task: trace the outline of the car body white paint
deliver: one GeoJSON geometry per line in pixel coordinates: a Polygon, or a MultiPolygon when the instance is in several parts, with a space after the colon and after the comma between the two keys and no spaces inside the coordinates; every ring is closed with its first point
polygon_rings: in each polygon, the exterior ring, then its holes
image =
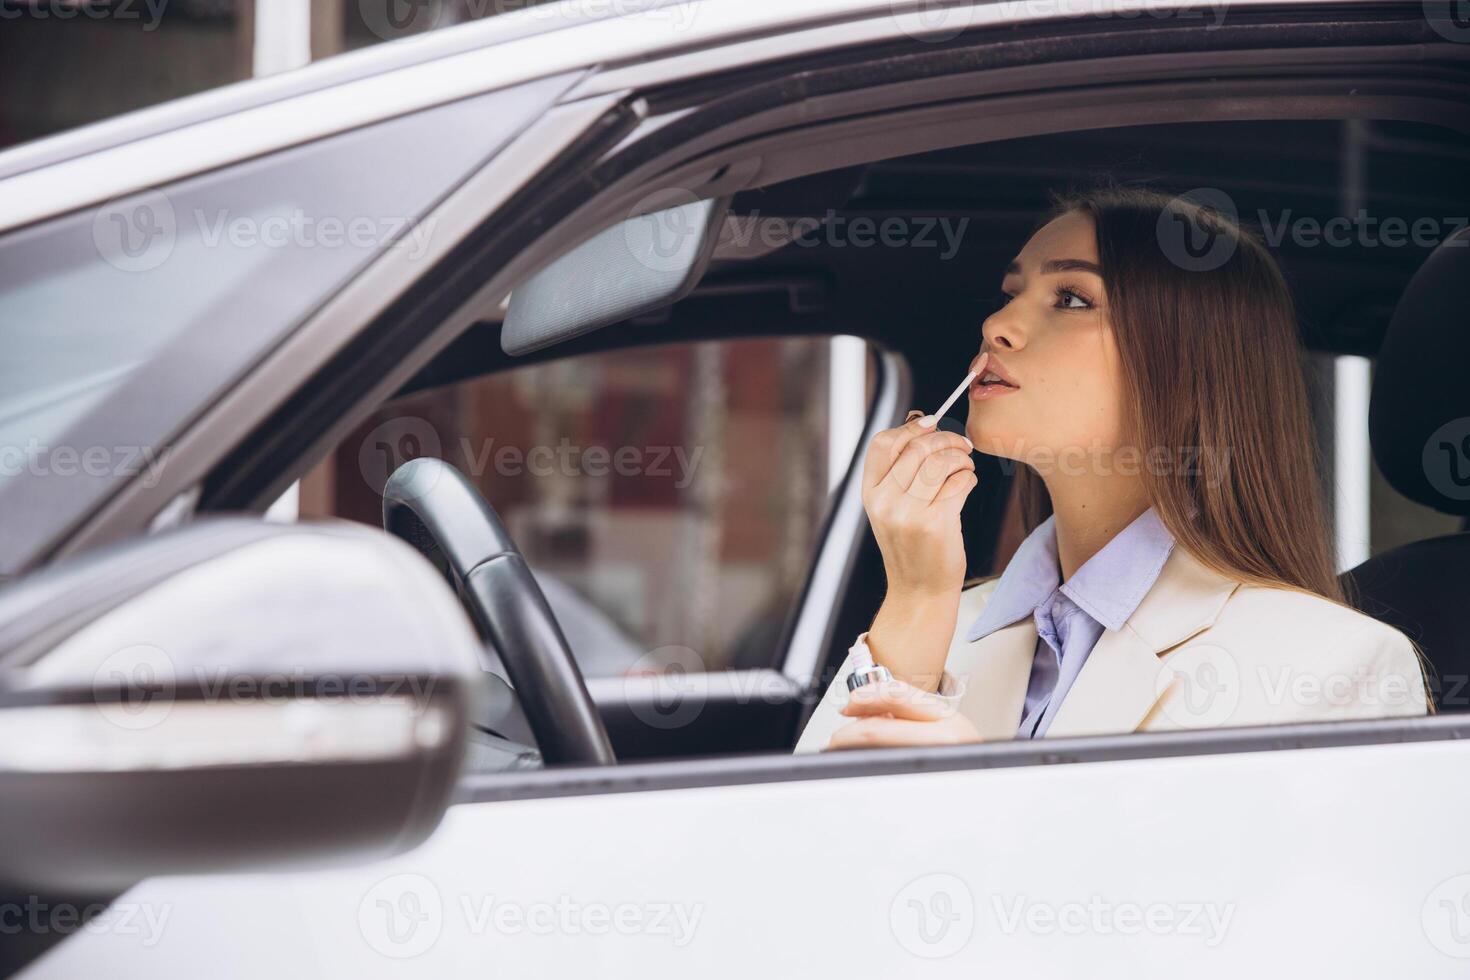
{"type": "Polygon", "coordinates": [[[426,845],[390,861],[346,870],[152,880],[122,896],[136,927],[72,936],[22,975],[28,978],[291,977],[685,977],[988,976],[1009,977],[1266,976],[1459,978],[1470,968],[1470,846],[1461,842],[1470,784],[1442,776],[1470,763],[1470,745],[1428,742],[792,782],[454,806],[426,845]]]}

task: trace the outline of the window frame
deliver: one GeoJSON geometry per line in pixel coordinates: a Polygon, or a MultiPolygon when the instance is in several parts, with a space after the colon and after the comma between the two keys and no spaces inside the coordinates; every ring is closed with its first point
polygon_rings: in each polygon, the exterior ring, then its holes
{"type": "MultiPolygon", "coordinates": [[[[838,49],[837,43],[785,63],[770,62],[680,88],[678,65],[662,77],[651,62],[635,88],[562,103],[547,116],[569,121],[552,149],[534,153],[523,139],[467,185],[490,201],[456,195],[465,240],[420,274],[365,275],[347,290],[353,298],[322,312],[337,330],[337,348],[317,349],[307,369],[270,376],[272,413],[234,401],[234,428],[197,427],[190,437],[212,436],[203,509],[262,509],[348,430],[479,318],[486,302],[562,251],[622,217],[652,188],[682,185],[709,196],[749,186],[756,172],[744,164],[759,157],[763,184],[812,172],[836,149],[850,151],[850,162],[897,155],[893,137],[901,133],[905,151],[1140,120],[1258,118],[1425,118],[1470,133],[1464,79],[1436,78],[1421,60],[1430,31],[1416,6],[1279,11],[1264,3],[1214,32],[1209,47],[1176,25],[1101,24],[1095,19],[1031,24],[1026,32],[980,30],[943,45],[901,38],[895,24],[880,36],[885,47],[838,49]],[[1316,71],[1285,96],[1265,89],[1256,73],[1316,71]],[[1219,77],[1184,86],[1168,72],[1186,70],[1219,77]],[[1264,18],[1272,23],[1272,49],[1262,49],[1257,29],[1264,18]],[[386,279],[393,302],[366,303],[364,293],[382,289],[386,279]],[[483,178],[514,176],[513,196],[483,178]],[[1005,47],[1012,62],[975,60],[1005,47]],[[1419,53],[1421,61],[1397,60],[1405,50],[1419,53]],[[488,228],[492,218],[507,217],[505,227],[488,228]]],[[[1281,729],[1125,736],[1144,755],[1175,745],[1189,753],[1457,737],[1466,721],[1433,719],[1363,723],[1328,734],[1281,729]]],[[[1087,739],[1074,745],[988,746],[881,754],[901,771],[976,767],[1003,758],[1026,765],[1107,757],[1110,739],[1087,739]]],[[[831,759],[669,763],[668,780],[710,778],[720,771],[747,780],[770,778],[768,768],[807,776],[863,774],[866,752],[851,762],[831,759]]],[[[625,781],[620,773],[561,771],[507,783],[504,792],[625,781]]],[[[67,544],[73,551],[119,529],[120,504],[67,544]]],[[[167,498],[154,495],[147,511],[133,497],[130,517],[147,518],[167,498]]],[[[1470,53],[1445,41],[1434,50],[1463,63],[1470,53]]],[[[649,787],[652,770],[629,766],[628,779],[649,787]]]]}
{"type": "Polygon", "coordinates": [[[1470,737],[1470,713],[1409,718],[1144,733],[1049,739],[1000,741],[950,746],[860,749],[797,755],[749,755],[621,764],[610,767],[572,767],[489,774],[462,775],[453,803],[480,803],[876,776],[1051,766],[1079,766],[1118,761],[1143,761],[1212,755],[1232,755],[1463,740],[1470,737]]]}

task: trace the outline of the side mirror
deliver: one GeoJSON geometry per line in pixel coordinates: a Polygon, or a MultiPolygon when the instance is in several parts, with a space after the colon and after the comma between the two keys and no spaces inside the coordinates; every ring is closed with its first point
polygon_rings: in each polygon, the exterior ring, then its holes
{"type": "Polygon", "coordinates": [[[45,892],[100,894],[155,875],[374,859],[418,844],[437,826],[451,798],[465,746],[478,664],[478,641],[466,616],[437,571],[408,546],[378,531],[346,525],[278,525],[232,520],[198,524],[65,563],[0,591],[0,872],[0,883],[45,892]]]}

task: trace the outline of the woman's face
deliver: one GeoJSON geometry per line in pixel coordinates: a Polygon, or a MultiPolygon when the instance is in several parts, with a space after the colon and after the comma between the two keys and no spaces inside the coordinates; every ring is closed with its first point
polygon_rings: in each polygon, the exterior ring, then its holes
{"type": "MultiPolygon", "coordinates": [[[[1092,221],[1085,213],[1070,212],[1045,225],[1029,240],[1004,275],[998,309],[984,321],[982,351],[991,351],[990,367],[1015,384],[1014,388],[984,386],[980,377],[970,386],[967,434],[979,451],[1032,463],[1044,474],[1049,460],[1087,459],[1089,453],[1106,453],[1118,447],[1123,436],[1123,392],[1120,361],[1108,313],[1092,221]]],[[[978,352],[969,369],[976,369],[978,352]]]]}

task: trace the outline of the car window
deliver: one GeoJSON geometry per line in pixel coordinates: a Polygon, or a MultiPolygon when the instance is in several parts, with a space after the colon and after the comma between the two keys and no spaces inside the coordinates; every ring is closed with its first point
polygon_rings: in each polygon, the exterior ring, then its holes
{"type": "Polygon", "coordinates": [[[615,677],[632,671],[713,670],[767,667],[777,663],[782,633],[807,576],[834,484],[853,457],[873,387],[865,347],[854,338],[782,338],[690,343],[596,354],[529,366],[402,398],[385,406],[302,483],[301,516],[337,516],[379,524],[382,487],[392,469],[414,456],[440,456],[467,473],[499,514],[529,561],[586,675],[615,677]]]}
{"type": "Polygon", "coordinates": [[[1309,378],[1320,452],[1328,478],[1324,481],[1334,521],[1334,531],[1339,570],[1349,570],[1372,556],[1403,545],[1460,531],[1462,520],[1406,498],[1386,480],[1371,451],[1368,428],[1368,404],[1377,359],[1357,355],[1313,352],[1308,357],[1309,378]]]}
{"type": "Polygon", "coordinates": [[[6,540],[6,562],[68,523],[119,477],[148,476],[167,460],[167,443],[176,430],[376,254],[391,247],[423,255],[435,230],[424,214],[546,102],[539,88],[533,98],[499,92],[403,117],[78,212],[0,237],[0,431],[0,540],[6,540]]]}

